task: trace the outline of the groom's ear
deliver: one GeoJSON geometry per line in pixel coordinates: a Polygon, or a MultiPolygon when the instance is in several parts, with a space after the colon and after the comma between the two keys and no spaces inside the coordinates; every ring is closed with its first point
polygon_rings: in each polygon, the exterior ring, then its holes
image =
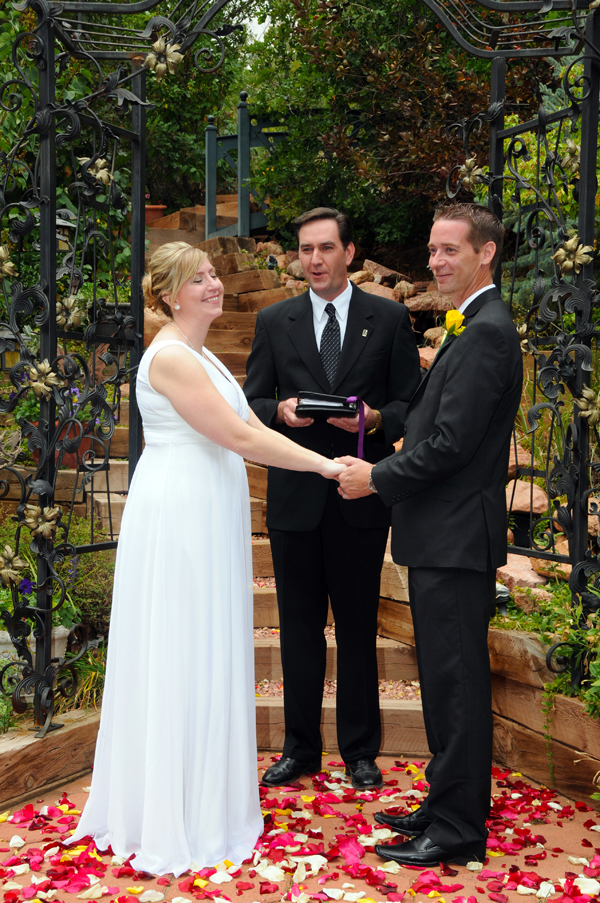
{"type": "Polygon", "coordinates": [[[481,259],[481,263],[486,266],[489,266],[493,260],[496,253],[496,245],[494,241],[489,241],[483,245],[481,251],[482,255],[481,259]]]}

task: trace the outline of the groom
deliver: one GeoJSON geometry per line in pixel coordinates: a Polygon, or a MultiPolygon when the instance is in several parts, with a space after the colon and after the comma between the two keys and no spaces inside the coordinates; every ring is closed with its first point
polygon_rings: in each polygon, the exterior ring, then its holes
{"type": "Polygon", "coordinates": [[[421,808],[401,818],[377,812],[376,821],[414,839],[395,845],[374,847],[379,855],[404,865],[433,866],[441,862],[483,861],[486,853],[486,819],[490,808],[492,737],[491,688],[487,630],[494,604],[496,568],[506,562],[506,513],[505,490],[511,432],[521,396],[522,364],[517,332],[491,276],[500,257],[504,232],[502,225],[488,209],[474,204],[459,204],[437,208],[429,242],[430,264],[440,292],[448,295],[455,309],[446,339],[410,403],[402,450],[374,465],[348,457],[339,458],[350,467],[339,476],[341,495],[354,500],[375,491],[386,505],[392,506],[392,553],[395,562],[408,566],[409,589],[426,731],[432,757],[426,773],[431,789],[421,808]]]}

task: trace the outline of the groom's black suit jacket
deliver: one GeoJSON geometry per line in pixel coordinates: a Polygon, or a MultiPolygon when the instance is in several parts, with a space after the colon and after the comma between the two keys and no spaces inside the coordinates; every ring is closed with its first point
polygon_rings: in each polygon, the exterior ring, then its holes
{"type": "Polygon", "coordinates": [[[383,502],[393,507],[392,556],[397,563],[414,567],[460,568],[481,571],[506,563],[507,525],[505,490],[507,475],[510,437],[521,396],[522,358],[516,328],[497,289],[493,286],[470,303],[465,313],[465,331],[447,338],[409,405],[402,451],[380,463],[371,475],[383,502]]]}
{"type": "MultiPolygon", "coordinates": [[[[419,382],[419,358],[407,308],[391,300],[369,294],[353,286],[340,361],[334,385],[330,387],[323,368],[316,342],[312,306],[309,293],[279,302],[259,312],[251,355],[248,361],[244,391],[252,408],[263,423],[282,432],[295,442],[331,458],[357,454],[357,435],[323,422],[306,427],[291,428],[275,423],[278,402],[308,390],[345,396],[359,395],[370,407],[381,411],[383,428],[372,437],[365,437],[365,459],[374,463],[393,453],[393,443],[402,436],[407,405],[419,382]]],[[[297,531],[316,530],[324,510],[330,482],[315,473],[303,473],[269,467],[267,507],[268,529],[297,531]]],[[[384,527],[390,523],[389,509],[375,495],[356,501],[338,500],[345,519],[352,526],[365,528],[384,527]]]]}

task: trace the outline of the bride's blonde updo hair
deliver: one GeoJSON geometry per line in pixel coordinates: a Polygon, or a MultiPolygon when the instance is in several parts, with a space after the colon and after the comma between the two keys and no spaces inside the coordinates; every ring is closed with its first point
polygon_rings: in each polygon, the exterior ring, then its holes
{"type": "Polygon", "coordinates": [[[182,240],[165,244],[158,248],[153,254],[149,262],[148,271],[142,279],[142,287],[145,303],[150,309],[160,311],[172,319],[171,306],[163,300],[163,293],[170,294],[172,303],[176,300],[178,294],[183,285],[194,277],[197,271],[207,258],[207,254],[199,248],[194,248],[182,240]]]}

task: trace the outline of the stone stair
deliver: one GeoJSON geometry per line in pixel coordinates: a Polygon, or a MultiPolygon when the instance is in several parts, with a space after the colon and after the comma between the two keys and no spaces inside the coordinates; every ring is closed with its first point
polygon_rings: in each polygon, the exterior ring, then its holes
{"type": "MultiPolygon", "coordinates": [[[[428,755],[428,751],[420,701],[387,699],[381,698],[380,703],[382,718],[382,753],[396,755],[428,755]]],[[[377,651],[379,678],[383,681],[416,680],[418,676],[414,646],[383,637],[377,637],[377,651]]],[[[259,749],[282,750],[284,736],[283,698],[257,696],[257,736],[259,749]]],[[[255,676],[257,681],[282,679],[279,639],[277,633],[264,638],[255,638],[255,676]]],[[[279,627],[275,588],[254,588],[254,627],[279,627]]],[[[256,579],[273,576],[273,569],[269,540],[261,539],[253,541],[253,572],[256,579]]],[[[323,701],[321,727],[327,752],[337,750],[335,719],[335,699],[327,698],[323,701]]],[[[390,555],[386,554],[382,576],[382,589],[406,597],[405,586],[390,555]]],[[[334,640],[328,637],[326,679],[332,680],[336,677],[337,649],[334,640]]],[[[333,623],[330,610],[329,624],[333,623]]]]}

